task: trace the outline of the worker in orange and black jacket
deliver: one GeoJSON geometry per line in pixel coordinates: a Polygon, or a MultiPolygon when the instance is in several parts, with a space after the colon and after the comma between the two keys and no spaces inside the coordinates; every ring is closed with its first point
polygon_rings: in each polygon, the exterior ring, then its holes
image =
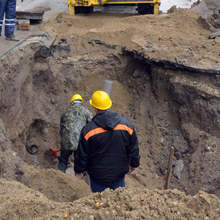
{"type": "Polygon", "coordinates": [[[137,137],[133,125],[125,118],[116,113],[109,110],[112,105],[111,99],[107,93],[103,91],[97,91],[93,93],[90,103],[94,108],[96,113],[95,117],[82,129],[78,148],[75,153],[74,168],[76,174],[79,178],[83,178],[84,173],[88,173],[90,178],[90,184],[92,192],[101,192],[108,188],[114,189],[125,186],[124,178],[126,173],[133,172],[139,165],[140,157],[137,137]]]}

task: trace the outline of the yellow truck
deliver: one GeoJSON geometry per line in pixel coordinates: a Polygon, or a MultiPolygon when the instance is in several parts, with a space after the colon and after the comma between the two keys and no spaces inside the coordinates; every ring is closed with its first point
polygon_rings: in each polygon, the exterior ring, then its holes
{"type": "Polygon", "coordinates": [[[93,12],[94,5],[95,6],[101,6],[105,7],[110,6],[137,6],[137,10],[139,14],[158,14],[159,12],[160,0],[68,0],[69,13],[72,15],[80,13],[89,13],[93,12]]]}

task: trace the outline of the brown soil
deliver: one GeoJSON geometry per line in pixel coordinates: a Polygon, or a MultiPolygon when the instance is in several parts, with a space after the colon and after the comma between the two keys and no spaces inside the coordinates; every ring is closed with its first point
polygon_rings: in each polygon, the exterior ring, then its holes
{"type": "Polygon", "coordinates": [[[107,190],[101,194],[97,193],[76,201],[73,203],[58,203],[48,200],[44,195],[25,186],[17,182],[0,179],[0,193],[1,197],[0,206],[0,217],[2,220],[11,219],[74,219],[86,219],[91,220],[98,219],[102,220],[125,219],[171,219],[218,219],[220,203],[219,199],[215,196],[200,191],[195,197],[187,196],[182,192],[175,190],[162,191],[158,190],[151,191],[147,189],[137,189],[133,188],[121,189],[120,188],[113,192],[114,191],[107,190]]]}
{"type": "Polygon", "coordinates": [[[24,43],[1,60],[0,69],[0,90],[1,94],[0,105],[0,181],[0,219],[144,219],[216,219],[219,214],[219,198],[200,191],[201,190],[220,196],[220,174],[219,169],[220,147],[219,72],[219,58],[220,46],[218,40],[208,40],[211,31],[205,28],[198,14],[187,10],[178,10],[173,14],[157,16],[106,15],[97,13],[92,15],[71,17],[61,13],[56,19],[45,24],[42,28],[52,35],[57,35],[49,57],[43,57],[39,50],[46,39],[36,38],[24,43]],[[78,92],[84,97],[86,106],[93,90],[103,89],[105,78],[114,81],[111,96],[113,103],[113,110],[129,118],[135,126],[139,140],[141,156],[141,165],[134,176],[126,175],[126,181],[128,188],[91,195],[88,185],[69,174],[64,174],[56,170],[57,162],[48,152],[50,147],[59,148],[59,118],[67,106],[73,93],[78,92]],[[196,196],[187,196],[182,192],[175,190],[162,191],[167,171],[169,149],[171,145],[175,145],[174,169],[170,186],[196,196]],[[39,147],[39,152],[34,155],[27,153],[27,147],[34,144],[39,147]],[[195,70],[176,65],[183,64],[187,67],[196,67],[195,70]],[[164,64],[165,59],[173,64],[164,64]],[[11,179],[21,182],[6,181],[11,179]]]}
{"type": "MultiPolygon", "coordinates": [[[[167,60],[199,68],[212,69],[216,69],[220,68],[219,63],[219,58],[220,46],[218,41],[207,39],[211,31],[205,20],[202,19],[200,15],[190,10],[180,9],[171,14],[164,14],[157,17],[151,15],[139,16],[113,15],[93,14],[86,16],[78,16],[72,17],[65,14],[61,14],[56,18],[57,23],[53,21],[48,23],[45,27],[45,30],[58,35],[58,37],[67,37],[74,38],[74,36],[80,36],[82,40],[85,37],[91,39],[98,39],[110,44],[114,44],[126,47],[135,48],[141,52],[145,53],[147,57],[152,58],[167,60]]],[[[76,49],[83,45],[79,44],[76,49]]]]}
{"type": "Polygon", "coordinates": [[[81,181],[74,176],[62,173],[53,169],[41,170],[42,169],[37,170],[31,167],[27,166],[25,166],[25,176],[22,177],[21,182],[22,182],[27,186],[44,194],[48,199],[59,202],[69,202],[73,201],[90,194],[90,189],[88,185],[83,181],[81,181]]]}

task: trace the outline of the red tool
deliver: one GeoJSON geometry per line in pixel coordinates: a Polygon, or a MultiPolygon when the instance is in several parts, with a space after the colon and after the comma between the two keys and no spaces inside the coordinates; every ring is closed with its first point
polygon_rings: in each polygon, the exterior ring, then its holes
{"type": "Polygon", "coordinates": [[[55,150],[51,148],[49,149],[52,154],[55,158],[59,158],[58,157],[57,153],[61,150],[59,149],[55,150]]]}

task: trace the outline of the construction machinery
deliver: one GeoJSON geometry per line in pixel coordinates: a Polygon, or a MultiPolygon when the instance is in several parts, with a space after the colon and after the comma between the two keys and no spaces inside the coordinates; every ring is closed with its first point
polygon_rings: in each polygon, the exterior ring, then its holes
{"type": "Polygon", "coordinates": [[[68,4],[69,10],[70,15],[74,15],[80,13],[89,13],[93,12],[94,7],[97,6],[101,6],[105,7],[112,6],[136,6],[137,8],[137,12],[140,14],[159,14],[159,12],[160,0],[68,0],[68,4]]]}

